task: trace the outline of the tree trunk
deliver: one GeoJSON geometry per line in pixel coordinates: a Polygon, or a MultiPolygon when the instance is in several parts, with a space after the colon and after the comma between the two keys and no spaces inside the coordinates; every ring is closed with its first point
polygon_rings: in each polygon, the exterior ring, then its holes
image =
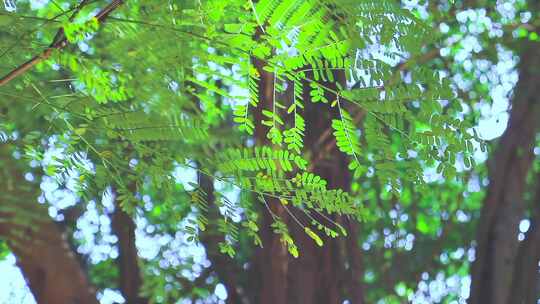
{"type": "Polygon", "coordinates": [[[17,258],[17,264],[20,268],[37,303],[50,304],[98,304],[96,297],[95,289],[90,285],[85,272],[72,250],[66,236],[49,216],[46,207],[38,204],[36,200],[35,189],[40,189],[34,185],[29,185],[24,179],[21,171],[15,168],[15,163],[6,148],[0,148],[0,191],[2,195],[0,209],[0,236],[8,241],[10,248],[17,258]]]}
{"type": "Polygon", "coordinates": [[[510,296],[506,303],[511,304],[536,304],[538,300],[539,290],[539,282],[538,263],[540,259],[540,228],[538,227],[539,223],[537,217],[532,224],[526,238],[521,245],[515,262],[514,276],[510,296]]]}
{"type": "Polygon", "coordinates": [[[119,255],[117,261],[120,271],[119,282],[120,290],[127,303],[140,304],[148,303],[148,300],[140,295],[142,284],[142,280],[139,266],[137,250],[135,242],[135,232],[136,226],[132,218],[126,212],[122,210],[118,203],[116,205],[112,217],[112,227],[115,234],[118,238],[118,247],[119,255]]]}
{"type": "Polygon", "coordinates": [[[490,164],[490,182],[482,209],[477,235],[476,259],[472,268],[472,280],[470,304],[479,304],[488,303],[492,304],[515,303],[510,297],[510,290],[514,276],[514,266],[519,244],[517,239],[518,225],[524,214],[523,194],[526,189],[526,178],[533,160],[533,151],[536,132],[540,118],[540,103],[537,99],[540,94],[540,72],[538,68],[540,64],[540,53],[537,47],[531,43],[526,43],[519,67],[519,81],[514,91],[512,106],[508,127],[501,138],[496,152],[490,164]]]}
{"type": "MultiPolygon", "coordinates": [[[[288,224],[289,229],[299,248],[300,256],[295,259],[289,255],[287,249],[280,241],[278,236],[272,232],[270,226],[273,221],[269,212],[263,212],[260,227],[264,249],[258,250],[255,267],[260,276],[259,284],[261,291],[257,303],[266,304],[308,303],[313,304],[340,304],[346,299],[355,304],[363,304],[362,280],[363,274],[361,253],[358,243],[358,229],[357,224],[343,217],[325,215],[346,227],[351,233],[348,238],[339,238],[333,239],[317,232],[324,242],[324,247],[319,247],[305,232],[303,228],[293,221],[279,201],[269,198],[267,201],[271,210],[288,224]]],[[[312,158],[317,160],[313,163],[313,172],[326,180],[329,188],[349,190],[351,184],[347,157],[337,149],[333,136],[326,136],[331,130],[332,119],[340,118],[338,110],[325,104],[311,102],[309,84],[305,82],[303,97],[305,108],[306,135],[305,145],[312,158]],[[326,138],[321,143],[320,138],[326,138]]],[[[262,109],[271,110],[274,94],[274,75],[262,69],[263,63],[255,61],[255,65],[260,73],[259,90],[259,105],[255,112],[255,121],[263,120],[261,113],[262,109]]],[[[267,128],[258,123],[254,134],[258,144],[268,144],[266,137],[267,128]]],[[[309,219],[298,210],[290,210],[307,225],[311,225],[309,219]]],[[[332,225],[325,216],[313,214],[322,223],[332,225]]],[[[336,73],[336,79],[345,86],[345,75],[336,73]]],[[[336,83],[324,83],[325,86],[336,89],[336,83]]],[[[327,94],[328,100],[336,100],[336,95],[327,94]]]]}
{"type": "MultiPolygon", "coordinates": [[[[324,246],[318,247],[310,237],[298,225],[294,225],[294,237],[298,242],[300,250],[300,257],[290,262],[290,274],[291,286],[288,303],[312,303],[316,304],[341,303],[346,299],[355,304],[363,303],[362,279],[363,275],[362,257],[358,242],[358,223],[345,217],[325,215],[346,228],[350,233],[347,238],[342,237],[334,238],[323,236],[322,232],[318,233],[324,241],[324,246]]],[[[318,160],[312,163],[313,172],[326,180],[329,189],[341,189],[345,191],[350,190],[351,182],[347,156],[338,150],[333,136],[324,136],[331,129],[332,120],[340,118],[338,109],[325,104],[311,102],[308,84],[304,88],[304,93],[306,130],[305,145],[314,159],[318,160]]],[[[345,75],[341,73],[335,73],[335,79],[345,88],[345,75]]],[[[314,216],[318,221],[332,227],[332,223],[322,216],[314,216]]],[[[327,82],[325,86],[337,91],[337,84],[327,82]]],[[[334,94],[326,93],[327,100],[332,101],[337,98],[334,94]]]]}
{"type": "MultiPolygon", "coordinates": [[[[289,303],[287,300],[289,254],[286,246],[280,241],[280,237],[273,232],[270,226],[273,222],[271,215],[265,210],[261,213],[260,231],[260,235],[264,248],[257,248],[256,255],[256,268],[259,275],[259,288],[258,303],[263,304],[284,304],[289,303]]],[[[254,112],[255,121],[259,122],[263,120],[262,110],[272,110],[272,106],[274,95],[274,74],[263,70],[264,63],[254,58],[254,64],[260,74],[259,85],[259,103],[254,112]]],[[[285,210],[279,201],[274,198],[267,197],[266,199],[268,206],[276,216],[280,217],[286,224],[289,220],[285,210]]],[[[255,139],[257,144],[270,144],[266,137],[267,128],[260,123],[257,123],[255,129],[255,139]]]]}

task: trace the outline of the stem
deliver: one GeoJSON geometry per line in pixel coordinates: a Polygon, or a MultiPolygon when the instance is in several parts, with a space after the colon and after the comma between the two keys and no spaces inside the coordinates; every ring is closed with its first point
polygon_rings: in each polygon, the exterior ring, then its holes
{"type": "MultiPolygon", "coordinates": [[[[68,43],[67,39],[63,33],[63,28],[60,28],[55,38],[52,43],[50,47],[46,48],[41,54],[35,56],[31,59],[9,72],[9,73],[0,79],[0,86],[4,86],[12,80],[28,71],[34,66],[39,63],[49,58],[54,50],[60,50],[64,48],[68,43]]],[[[110,13],[120,6],[123,2],[123,0],[114,0],[99,12],[95,17],[99,22],[103,22],[107,17],[110,13]]]]}

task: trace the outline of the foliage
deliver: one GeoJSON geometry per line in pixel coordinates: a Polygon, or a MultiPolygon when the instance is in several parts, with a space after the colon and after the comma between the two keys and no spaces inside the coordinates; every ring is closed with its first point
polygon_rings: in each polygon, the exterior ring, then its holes
{"type": "MultiPolygon", "coordinates": [[[[25,1],[17,4],[17,13],[0,13],[0,39],[2,66],[15,68],[53,43],[59,28],[67,40],[66,48],[58,49],[32,69],[1,88],[0,143],[25,156],[22,162],[40,164],[29,170],[65,183],[77,171],[76,193],[82,205],[101,196],[106,187],[113,186],[120,207],[133,216],[142,216],[157,229],[153,234],[174,235],[179,226],[187,242],[200,243],[203,232],[220,234],[219,251],[237,260],[242,240],[246,235],[255,246],[265,246],[260,239],[260,213],[271,212],[271,204],[280,204],[287,210],[298,210],[311,217],[308,224],[295,222],[317,246],[324,246],[325,237],[345,236],[348,231],[339,224],[318,221],[310,215],[345,215],[363,222],[368,231],[378,231],[390,225],[385,215],[390,209],[416,217],[412,221],[393,225],[397,231],[415,231],[430,244],[441,232],[443,205],[450,214],[462,210],[452,198],[467,192],[458,182],[469,182],[467,172],[476,166],[475,154],[487,149],[474,127],[475,117],[462,117],[469,107],[441,68],[414,63],[444,35],[431,35],[435,20],[425,20],[391,0],[259,0],[206,0],[173,2],[165,5],[160,1],[127,1],[102,23],[93,16],[104,4],[94,0],[79,8],[77,1],[63,1],[60,6],[49,3],[35,10],[25,1]],[[352,190],[329,188],[328,182],[311,171],[316,160],[304,139],[312,126],[306,123],[305,110],[309,103],[321,105],[325,111],[338,113],[330,123],[337,148],[347,156],[352,177],[352,190]],[[425,174],[431,167],[449,182],[443,186],[426,182],[425,174]],[[180,168],[186,172],[196,172],[197,179],[186,182],[173,174],[180,168]],[[203,176],[224,187],[211,190],[201,182],[203,176]],[[142,195],[151,196],[153,203],[147,210],[142,195]],[[60,149],[63,157],[50,157],[50,149],[60,149]],[[218,219],[210,216],[218,209],[218,219]]],[[[273,213],[271,227],[294,258],[303,253],[290,233],[291,227],[273,213]]],[[[144,262],[148,294],[158,299],[168,281],[151,275],[164,251],[154,260],[144,262]]],[[[110,260],[92,266],[97,281],[111,281],[117,274],[96,275],[109,266],[110,260]]],[[[474,210],[481,196],[473,194],[463,199],[463,210],[474,210]]],[[[535,40],[534,32],[519,31],[519,36],[535,40]]],[[[180,298],[203,293],[195,287],[180,298]]],[[[372,242],[376,251],[385,248],[381,240],[372,242]]],[[[393,258],[383,254],[375,259],[389,261],[393,258]]],[[[480,171],[474,178],[484,177],[485,172],[480,171]]],[[[373,292],[373,302],[382,295],[373,292]]],[[[377,276],[370,283],[384,281],[377,276]]]]}

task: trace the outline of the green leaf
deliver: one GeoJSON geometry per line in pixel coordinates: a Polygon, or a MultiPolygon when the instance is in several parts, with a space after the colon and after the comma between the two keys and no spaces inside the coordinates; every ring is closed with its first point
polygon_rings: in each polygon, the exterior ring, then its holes
{"type": "Polygon", "coordinates": [[[316,243],[319,246],[323,246],[323,242],[321,238],[314,232],[308,227],[305,227],[304,229],[307,235],[311,237],[316,243]]]}

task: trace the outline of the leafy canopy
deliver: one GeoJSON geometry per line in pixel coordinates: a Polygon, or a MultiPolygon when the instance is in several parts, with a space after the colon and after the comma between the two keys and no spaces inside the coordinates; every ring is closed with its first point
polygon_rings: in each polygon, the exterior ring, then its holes
{"type": "MultiPolygon", "coordinates": [[[[9,109],[1,118],[0,139],[32,160],[45,162],[48,147],[42,143],[52,137],[69,157],[46,162],[43,173],[60,179],[74,169],[79,173],[78,194],[85,199],[96,197],[110,184],[115,187],[122,209],[132,213],[139,209],[139,201],[133,190],[156,194],[177,220],[194,211],[197,218],[184,227],[190,241],[197,241],[199,232],[207,229],[211,195],[222,210],[218,231],[227,236],[221,244],[221,251],[233,256],[240,231],[245,231],[256,245],[262,245],[257,233],[259,212],[270,212],[267,198],[275,198],[286,208],[297,208],[314,220],[308,224],[298,223],[317,245],[322,245],[321,233],[334,237],[347,232],[338,223],[322,224],[311,217],[310,213],[350,215],[364,221],[368,213],[360,200],[343,189],[330,189],[325,180],[310,171],[317,157],[304,148],[305,133],[311,129],[303,112],[307,102],[322,104],[327,110],[339,113],[331,125],[338,149],[348,156],[350,169],[355,179],[375,175],[380,187],[397,196],[404,195],[405,185],[423,186],[423,168],[433,165],[449,179],[456,177],[455,163],[458,156],[469,167],[474,165],[473,155],[476,146],[484,147],[468,121],[460,119],[461,105],[456,99],[448,81],[440,73],[413,63],[430,42],[431,28],[392,1],[356,0],[204,0],[177,2],[165,5],[160,1],[114,1],[107,6],[99,1],[64,1],[60,7],[51,3],[32,10],[25,1],[17,5],[18,14],[2,13],[0,17],[3,66],[15,69],[31,57],[46,53],[34,67],[1,87],[2,105],[9,109]],[[199,179],[185,187],[180,187],[172,174],[177,167],[198,171],[199,179]],[[201,175],[229,186],[210,194],[201,186],[201,175]],[[232,189],[241,190],[240,201],[230,200],[226,193],[232,189]],[[191,206],[177,209],[178,197],[190,198],[191,206]],[[232,219],[240,213],[240,223],[232,219]],[[112,4],[111,12],[101,13],[112,4]],[[11,138],[13,131],[22,136],[11,138]]],[[[279,234],[293,256],[300,253],[282,220],[273,214],[273,230],[279,234]]]]}

